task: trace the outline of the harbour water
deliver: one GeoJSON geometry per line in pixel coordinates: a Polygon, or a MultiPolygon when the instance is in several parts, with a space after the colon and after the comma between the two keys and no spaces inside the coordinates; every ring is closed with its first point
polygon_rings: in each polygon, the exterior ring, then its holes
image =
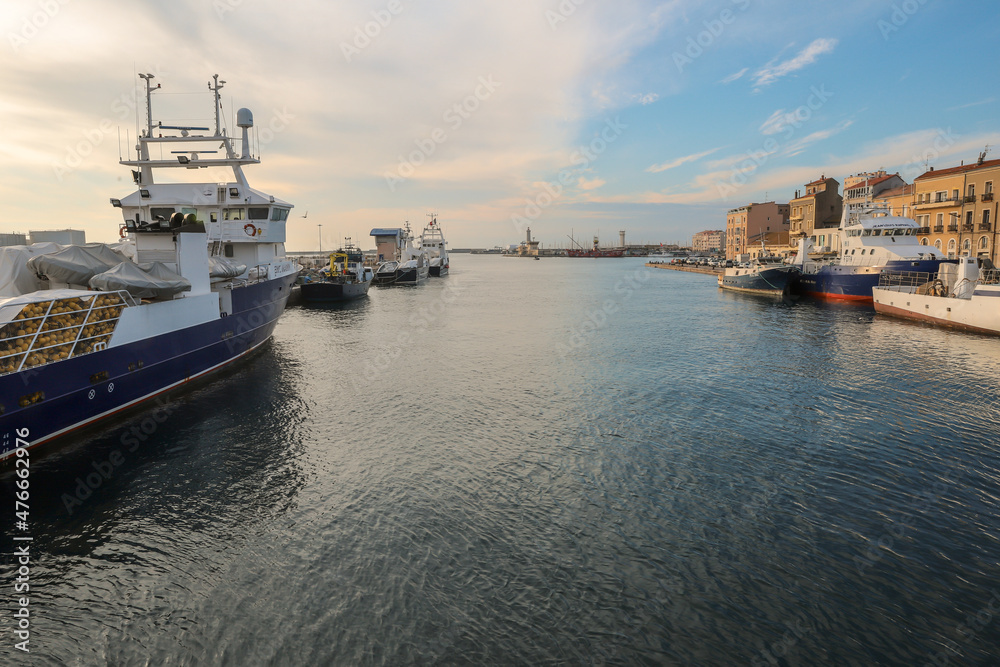
{"type": "MultiPolygon", "coordinates": [[[[35,665],[772,664],[996,664],[1000,651],[1000,455],[1000,340],[883,319],[867,307],[790,302],[720,291],[713,276],[647,269],[641,259],[521,259],[456,254],[450,276],[413,288],[372,289],[368,299],[333,307],[290,306],[263,352],[218,379],[31,462],[31,654],[14,649],[13,616],[2,617],[0,662],[35,665]]],[[[14,475],[8,470],[2,479],[4,534],[14,533],[14,475]]],[[[13,610],[17,564],[9,554],[0,568],[4,605],[13,610]]]]}

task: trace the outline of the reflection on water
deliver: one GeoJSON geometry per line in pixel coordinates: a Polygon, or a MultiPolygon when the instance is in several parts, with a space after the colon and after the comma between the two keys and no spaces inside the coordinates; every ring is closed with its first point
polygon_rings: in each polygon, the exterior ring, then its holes
{"type": "MultiPolygon", "coordinates": [[[[982,624],[966,621],[990,606],[1000,548],[997,523],[1000,341],[884,319],[865,307],[755,298],[718,291],[713,277],[644,268],[640,260],[546,259],[456,255],[451,276],[411,289],[372,289],[369,298],[334,307],[291,306],[266,350],[212,384],[172,399],[157,415],[149,410],[33,464],[32,658],[40,664],[403,664],[421,663],[860,664],[990,663],[1000,637],[995,612],[982,624]],[[144,438],[84,499],[68,508],[63,498],[122,449],[134,426],[144,438]]],[[[7,563],[0,579],[10,583],[15,569],[7,563]]],[[[1,480],[11,500],[13,477],[1,480]]]]}

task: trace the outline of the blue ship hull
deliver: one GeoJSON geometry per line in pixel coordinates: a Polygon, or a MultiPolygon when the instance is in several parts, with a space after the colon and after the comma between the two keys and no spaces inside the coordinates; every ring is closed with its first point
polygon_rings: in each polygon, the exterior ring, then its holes
{"type": "Polygon", "coordinates": [[[872,288],[878,285],[880,275],[882,271],[937,272],[942,260],[901,260],[890,262],[882,266],[856,266],[824,265],[814,272],[803,272],[799,278],[798,291],[802,294],[820,298],[873,303],[872,288]]]}
{"type": "Polygon", "coordinates": [[[218,369],[252,352],[268,340],[287,301],[295,275],[291,275],[232,290],[232,314],[216,320],[18,372],[0,376],[0,431],[3,435],[0,459],[7,457],[16,446],[15,430],[28,428],[30,445],[34,447],[106,418],[218,369]],[[25,399],[36,401],[23,407],[25,399]]]}
{"type": "Polygon", "coordinates": [[[780,268],[764,268],[759,270],[737,275],[735,270],[729,269],[719,277],[719,286],[725,289],[755,293],[781,295],[786,293],[799,276],[799,270],[792,267],[782,267],[780,268]]]}

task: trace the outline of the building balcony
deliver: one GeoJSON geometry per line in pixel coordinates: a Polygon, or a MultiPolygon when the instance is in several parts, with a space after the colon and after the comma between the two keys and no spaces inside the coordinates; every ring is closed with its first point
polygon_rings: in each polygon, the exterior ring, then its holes
{"type": "Polygon", "coordinates": [[[914,208],[922,210],[951,206],[955,206],[961,203],[961,198],[950,198],[948,199],[938,200],[932,201],[918,202],[914,204],[914,208]]]}
{"type": "Polygon", "coordinates": [[[994,193],[990,192],[989,193],[985,193],[981,195],[981,199],[984,203],[985,202],[993,201],[993,194],[994,193]]]}
{"type": "Polygon", "coordinates": [[[964,198],[964,202],[967,203],[975,203],[976,199],[975,195],[969,195],[964,198]]]}
{"type": "MultiPolygon", "coordinates": [[[[930,227],[919,227],[916,233],[919,235],[926,235],[930,233],[930,227]]],[[[935,231],[940,231],[936,229],[935,229],[935,231]]]]}
{"type": "Polygon", "coordinates": [[[947,231],[950,232],[957,232],[958,230],[958,226],[953,224],[949,225],[948,224],[947,231]]]}
{"type": "Polygon", "coordinates": [[[944,230],[943,225],[938,225],[933,228],[934,233],[943,233],[944,230]]]}
{"type": "Polygon", "coordinates": [[[981,231],[991,231],[992,223],[988,222],[981,222],[978,226],[978,230],[981,231]]]}
{"type": "Polygon", "coordinates": [[[967,224],[963,224],[962,227],[962,231],[965,232],[970,232],[974,231],[974,226],[971,222],[967,224]]]}

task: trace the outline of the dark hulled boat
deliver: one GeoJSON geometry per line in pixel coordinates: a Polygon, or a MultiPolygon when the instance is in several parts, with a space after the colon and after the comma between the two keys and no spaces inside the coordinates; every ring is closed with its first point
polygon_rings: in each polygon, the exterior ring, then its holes
{"type": "Polygon", "coordinates": [[[343,249],[330,255],[329,265],[314,277],[310,276],[300,287],[302,298],[308,302],[338,302],[366,296],[374,278],[374,271],[365,265],[362,250],[349,245],[343,249]]]}

